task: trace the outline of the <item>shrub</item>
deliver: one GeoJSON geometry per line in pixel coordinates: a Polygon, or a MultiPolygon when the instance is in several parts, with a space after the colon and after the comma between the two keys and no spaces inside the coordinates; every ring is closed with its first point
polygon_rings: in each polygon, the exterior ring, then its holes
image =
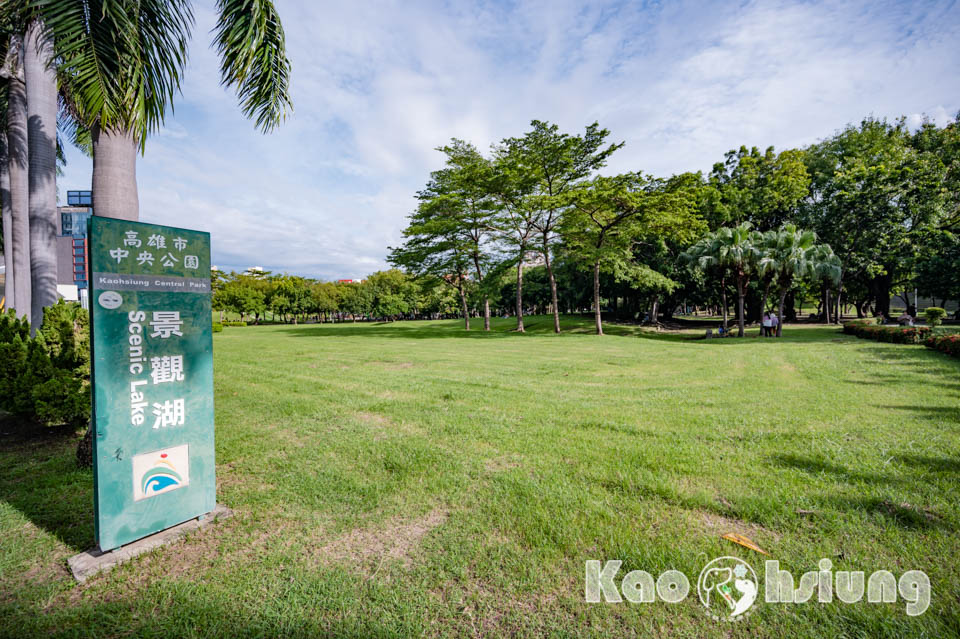
{"type": "Polygon", "coordinates": [[[944,335],[937,335],[931,334],[924,342],[925,346],[946,354],[956,357],[960,357],[960,335],[956,334],[944,335]]]}
{"type": "Polygon", "coordinates": [[[12,311],[0,315],[0,408],[15,418],[41,424],[70,424],[78,428],[89,420],[90,408],[89,375],[89,345],[87,335],[87,313],[78,304],[61,302],[45,309],[43,324],[32,339],[29,335],[30,329],[27,319],[18,319],[12,311]]]}
{"type": "Polygon", "coordinates": [[[223,330],[223,324],[218,322],[216,322],[212,324],[212,332],[215,333],[222,332],[223,330]]]}
{"type": "Polygon", "coordinates": [[[939,326],[947,313],[943,308],[937,307],[927,307],[924,312],[926,323],[932,327],[939,326]]]}
{"type": "Polygon", "coordinates": [[[904,344],[921,344],[932,332],[932,328],[925,326],[904,327],[896,326],[879,326],[870,324],[863,321],[851,321],[844,323],[843,332],[847,334],[853,334],[859,338],[870,339],[889,343],[904,344]]]}
{"type": "Polygon", "coordinates": [[[228,327],[247,327],[247,321],[224,321],[221,326],[228,327]]]}

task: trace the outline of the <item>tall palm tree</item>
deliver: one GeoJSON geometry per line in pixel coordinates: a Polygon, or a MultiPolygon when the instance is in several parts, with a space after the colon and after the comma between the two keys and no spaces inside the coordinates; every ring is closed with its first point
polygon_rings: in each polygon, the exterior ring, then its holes
{"type": "MultiPolygon", "coordinates": [[[[93,206],[96,215],[136,220],[139,214],[136,178],[136,154],[144,149],[147,136],[161,126],[168,109],[180,89],[194,20],[190,0],[149,0],[112,2],[108,0],[38,0],[39,9],[55,35],[61,75],[69,77],[70,101],[74,116],[91,130],[93,153],[93,206]]],[[[254,119],[258,128],[267,133],[284,119],[291,104],[289,93],[290,64],[286,57],[284,32],[274,5],[270,0],[217,0],[218,20],[213,41],[221,57],[221,84],[235,88],[245,115],[254,119]]]]}
{"type": "Polygon", "coordinates": [[[57,302],[57,254],[56,250],[57,214],[56,170],[57,166],[57,122],[58,100],[56,71],[53,66],[53,44],[51,36],[41,20],[34,18],[28,23],[23,49],[24,76],[27,100],[28,192],[28,207],[30,246],[31,306],[31,327],[34,332],[42,323],[44,308],[57,302]]]}
{"type": "Polygon", "coordinates": [[[13,283],[13,299],[8,301],[9,307],[14,309],[18,315],[29,315],[31,311],[31,271],[28,206],[29,198],[28,169],[27,97],[23,71],[23,53],[22,38],[12,28],[7,34],[2,76],[6,81],[7,102],[6,123],[8,196],[10,215],[10,235],[5,240],[5,251],[9,249],[12,259],[12,272],[8,272],[5,277],[13,283]]]}
{"type": "Polygon", "coordinates": [[[725,283],[728,276],[734,282],[738,295],[738,337],[744,337],[745,328],[744,303],[747,288],[751,280],[758,272],[757,266],[760,255],[761,235],[751,230],[752,226],[748,221],[734,227],[722,227],[716,231],[707,235],[687,251],[687,260],[696,263],[705,270],[715,269],[721,271],[721,282],[723,287],[724,305],[726,310],[726,296],[725,283]]]}
{"type": "Polygon", "coordinates": [[[785,300],[798,279],[807,278],[815,279],[826,278],[835,281],[839,279],[840,271],[839,260],[828,245],[817,244],[817,235],[812,231],[800,230],[793,224],[788,224],[767,236],[762,257],[759,262],[759,272],[770,276],[779,293],[778,317],[782,320],[777,324],[777,337],[782,336],[782,329],[785,300]]]}
{"type": "Polygon", "coordinates": [[[1,87],[0,92],[0,213],[2,213],[2,244],[4,257],[5,285],[3,294],[4,302],[4,311],[13,302],[15,294],[15,285],[13,279],[12,226],[12,214],[10,206],[10,187],[7,157],[6,112],[6,100],[7,96],[6,87],[1,87]]]}

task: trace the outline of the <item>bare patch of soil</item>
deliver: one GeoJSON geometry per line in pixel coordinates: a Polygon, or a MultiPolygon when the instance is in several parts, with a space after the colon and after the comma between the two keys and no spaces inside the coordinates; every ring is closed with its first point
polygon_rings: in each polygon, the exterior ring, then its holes
{"type": "Polygon", "coordinates": [[[344,534],[320,548],[321,555],[335,560],[366,563],[372,560],[397,560],[406,565],[410,564],[412,556],[423,538],[446,521],[449,512],[442,509],[436,509],[417,519],[394,518],[388,521],[384,527],[375,530],[359,528],[344,534]]]}

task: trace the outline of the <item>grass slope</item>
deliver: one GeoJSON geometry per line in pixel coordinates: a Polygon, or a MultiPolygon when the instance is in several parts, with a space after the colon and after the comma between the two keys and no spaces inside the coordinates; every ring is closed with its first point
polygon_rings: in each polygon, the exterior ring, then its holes
{"type": "Polygon", "coordinates": [[[92,543],[91,474],[73,467],[74,438],[61,436],[4,442],[0,457],[0,635],[125,636],[527,636],[842,637],[957,636],[960,632],[960,535],[960,451],[959,362],[920,347],[888,345],[844,337],[833,327],[787,328],[784,340],[698,340],[610,325],[607,337],[591,336],[589,320],[565,319],[567,334],[551,335],[549,317],[528,318],[528,335],[512,334],[513,320],[496,320],[494,333],[464,332],[458,321],[228,328],[215,338],[218,498],[238,515],[77,587],[65,571],[65,558],[92,543]],[[749,618],[735,624],[710,620],[697,599],[694,580],[712,557],[735,554],[752,564],[762,579],[762,556],[718,538],[724,532],[747,534],[798,578],[825,557],[839,570],[925,570],[933,583],[933,604],[922,617],[907,617],[903,599],[894,604],[757,604],[749,618]],[[672,567],[688,574],[694,589],[683,604],[584,604],[584,561],[615,559],[655,575],[672,567]]]}

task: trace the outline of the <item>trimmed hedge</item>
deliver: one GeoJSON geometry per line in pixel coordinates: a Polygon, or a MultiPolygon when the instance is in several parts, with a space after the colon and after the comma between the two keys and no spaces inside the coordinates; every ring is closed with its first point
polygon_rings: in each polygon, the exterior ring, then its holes
{"type": "Polygon", "coordinates": [[[221,326],[228,327],[247,327],[247,321],[224,321],[221,326]]]}
{"type": "Polygon", "coordinates": [[[212,332],[215,333],[222,332],[223,330],[223,324],[218,322],[216,322],[212,324],[212,332]]]}
{"type": "Polygon", "coordinates": [[[949,335],[930,335],[925,339],[924,343],[927,347],[955,357],[960,357],[960,334],[953,334],[949,335]]]}
{"type": "Polygon", "coordinates": [[[843,329],[844,334],[852,334],[859,338],[870,339],[883,342],[901,344],[922,344],[926,338],[932,334],[932,328],[927,326],[917,326],[909,327],[876,325],[863,320],[844,322],[843,329]]]}

